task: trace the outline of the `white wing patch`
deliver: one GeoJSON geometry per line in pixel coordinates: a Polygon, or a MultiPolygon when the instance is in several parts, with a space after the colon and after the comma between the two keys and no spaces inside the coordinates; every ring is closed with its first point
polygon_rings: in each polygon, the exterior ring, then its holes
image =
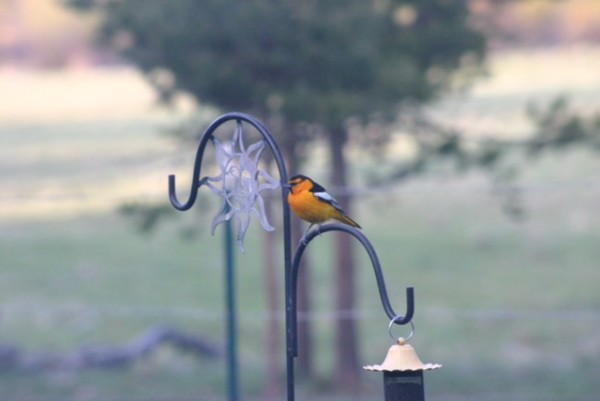
{"type": "Polygon", "coordinates": [[[341,211],[342,211],[341,207],[337,201],[330,195],[326,192],[317,192],[313,193],[316,198],[320,200],[330,204],[337,209],[341,211]]]}

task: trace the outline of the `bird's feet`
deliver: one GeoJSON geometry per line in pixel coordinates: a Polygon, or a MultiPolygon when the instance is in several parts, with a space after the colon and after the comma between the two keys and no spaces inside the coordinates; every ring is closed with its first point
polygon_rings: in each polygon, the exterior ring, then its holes
{"type": "Polygon", "coordinates": [[[308,241],[306,239],[306,235],[303,235],[300,241],[300,242],[305,248],[308,244],[308,241]]]}
{"type": "Polygon", "coordinates": [[[314,224],[310,224],[303,234],[300,241],[303,246],[307,246],[308,245],[308,241],[306,240],[307,236],[314,224]]]}
{"type": "MultiPolygon", "coordinates": [[[[300,241],[303,245],[303,246],[307,246],[308,244],[307,237],[310,232],[311,232],[311,228],[316,224],[311,224],[304,233],[300,241]]],[[[322,234],[320,230],[321,228],[321,224],[317,224],[317,227],[312,231],[316,231],[318,233],[315,235],[319,235],[320,236],[322,234]]]]}

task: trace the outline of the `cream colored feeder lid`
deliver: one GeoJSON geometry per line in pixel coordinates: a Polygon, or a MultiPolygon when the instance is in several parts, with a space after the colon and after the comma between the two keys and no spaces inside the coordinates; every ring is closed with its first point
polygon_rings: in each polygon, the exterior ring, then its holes
{"type": "Polygon", "coordinates": [[[372,365],[364,366],[363,368],[370,371],[390,372],[397,371],[405,371],[432,370],[441,368],[442,364],[429,363],[425,364],[420,360],[412,346],[406,343],[404,338],[400,337],[397,343],[390,347],[383,363],[379,365],[372,365]]]}

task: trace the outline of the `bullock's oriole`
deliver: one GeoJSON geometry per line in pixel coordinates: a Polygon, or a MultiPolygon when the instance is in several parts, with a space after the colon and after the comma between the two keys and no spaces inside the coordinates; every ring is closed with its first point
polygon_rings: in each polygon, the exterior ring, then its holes
{"type": "Polygon", "coordinates": [[[306,234],[314,224],[321,224],[330,219],[334,219],[356,228],[361,228],[359,224],[346,215],[344,211],[336,200],[326,192],[325,188],[318,184],[308,177],[303,175],[294,175],[288,182],[290,190],[288,197],[288,202],[291,209],[298,217],[310,223],[310,225],[306,231],[306,234]]]}

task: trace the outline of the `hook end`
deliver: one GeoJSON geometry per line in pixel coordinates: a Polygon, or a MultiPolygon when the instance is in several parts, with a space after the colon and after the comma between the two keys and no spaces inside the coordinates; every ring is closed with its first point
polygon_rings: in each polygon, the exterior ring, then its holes
{"type": "Polygon", "coordinates": [[[414,315],[414,287],[406,287],[406,312],[404,316],[398,315],[390,318],[392,319],[391,324],[404,325],[412,322],[412,319],[414,315]]]}
{"type": "Polygon", "coordinates": [[[187,203],[183,204],[178,201],[176,194],[175,176],[176,175],[172,174],[168,176],[168,180],[169,198],[171,203],[174,208],[178,210],[183,211],[190,209],[193,204],[194,204],[197,192],[197,188],[192,188],[192,193],[191,191],[190,197],[187,203]]]}

